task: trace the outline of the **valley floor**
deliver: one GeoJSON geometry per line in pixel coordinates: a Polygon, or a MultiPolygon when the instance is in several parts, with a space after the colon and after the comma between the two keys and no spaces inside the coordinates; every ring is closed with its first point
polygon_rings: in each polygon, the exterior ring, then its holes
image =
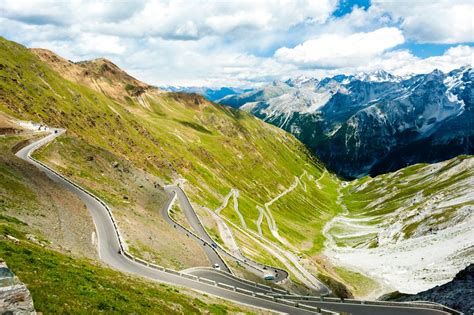
{"type": "Polygon", "coordinates": [[[381,247],[373,248],[359,248],[329,247],[323,252],[330,258],[334,265],[344,266],[361,271],[370,277],[379,281],[383,281],[384,289],[373,296],[375,298],[381,295],[395,290],[406,293],[417,293],[450,281],[458,271],[464,268],[474,260],[474,215],[471,218],[460,224],[432,235],[407,240],[381,247]]]}
{"type": "Polygon", "coordinates": [[[378,292],[378,296],[395,290],[406,293],[416,293],[450,281],[458,271],[469,265],[474,259],[474,178],[473,173],[474,157],[462,156],[451,160],[429,165],[416,165],[400,171],[372,178],[368,178],[349,183],[344,190],[346,195],[340,198],[346,208],[344,213],[328,222],[324,230],[327,241],[324,254],[330,258],[333,264],[357,270],[378,281],[384,289],[378,292]]]}

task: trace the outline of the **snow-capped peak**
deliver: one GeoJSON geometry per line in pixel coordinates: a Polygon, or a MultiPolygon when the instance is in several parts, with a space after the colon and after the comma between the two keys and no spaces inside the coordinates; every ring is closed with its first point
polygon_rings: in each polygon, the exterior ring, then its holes
{"type": "Polygon", "coordinates": [[[355,75],[355,79],[362,81],[377,82],[398,82],[402,81],[402,78],[400,77],[387,72],[384,70],[379,69],[375,71],[367,73],[365,72],[361,72],[355,75]]]}
{"type": "Polygon", "coordinates": [[[309,87],[313,87],[317,85],[319,81],[316,78],[310,77],[304,75],[300,75],[289,79],[285,81],[286,84],[292,87],[296,87],[298,88],[306,86],[309,87]]]}

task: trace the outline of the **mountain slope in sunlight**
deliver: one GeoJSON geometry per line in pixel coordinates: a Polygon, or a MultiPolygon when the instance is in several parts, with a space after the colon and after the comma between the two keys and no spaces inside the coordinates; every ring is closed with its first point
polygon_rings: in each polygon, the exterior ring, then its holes
{"type": "MultiPolygon", "coordinates": [[[[294,246],[303,248],[310,255],[320,252],[325,241],[321,233],[321,226],[341,210],[333,200],[332,194],[319,189],[315,180],[324,176],[323,184],[334,192],[339,184],[337,178],[324,171],[324,166],[312,156],[306,148],[290,134],[255,118],[251,114],[212,103],[197,95],[180,93],[163,93],[152,87],[147,87],[142,94],[128,93],[127,84],[139,85],[121,71],[94,72],[90,70],[97,61],[75,64],[60,58],[51,53],[36,50],[34,54],[23,46],[1,39],[0,108],[14,117],[42,122],[49,125],[67,128],[67,134],[39,151],[36,156],[95,192],[114,207],[120,226],[128,241],[132,251],[143,258],[184,268],[179,259],[172,260],[168,256],[180,254],[168,252],[169,244],[161,244],[157,233],[166,227],[156,211],[163,204],[164,196],[161,186],[179,180],[186,180],[185,188],[205,224],[210,221],[206,209],[217,209],[231,189],[239,190],[238,207],[245,219],[247,228],[254,233],[261,231],[262,235],[274,242],[279,242],[269,228],[270,217],[259,221],[260,213],[259,209],[293,185],[296,179],[302,177],[302,182],[288,198],[299,202],[282,204],[275,202],[274,218],[281,236],[294,246]],[[109,92],[109,86],[124,91],[109,92]],[[36,54],[42,54],[44,62],[37,58],[36,54]]],[[[249,249],[256,258],[265,261],[263,250],[254,251],[258,246],[249,249]]],[[[183,252],[199,253],[200,249],[183,244],[183,252]]],[[[224,214],[230,220],[240,225],[235,219],[234,212],[224,214]]],[[[217,230],[210,224],[211,233],[218,234],[217,230]]],[[[237,235],[237,242],[244,243],[243,238],[237,235]]]]}

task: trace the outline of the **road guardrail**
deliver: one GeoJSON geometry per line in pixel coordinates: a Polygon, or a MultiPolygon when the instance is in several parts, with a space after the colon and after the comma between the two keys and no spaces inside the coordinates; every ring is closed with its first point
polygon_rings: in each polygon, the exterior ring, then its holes
{"type": "Polygon", "coordinates": [[[463,313],[438,303],[423,301],[405,302],[383,301],[370,301],[366,300],[344,299],[332,297],[318,296],[287,295],[272,294],[271,296],[277,299],[282,299],[287,300],[298,301],[304,304],[304,301],[312,302],[323,302],[337,303],[365,305],[391,306],[402,307],[420,307],[444,311],[454,315],[462,315],[463,313]]]}
{"type": "MultiPolygon", "coordinates": [[[[194,276],[148,262],[129,253],[125,248],[118,226],[110,208],[98,197],[40,161],[32,157],[30,154],[49,141],[44,141],[34,146],[27,154],[27,158],[43,167],[94,199],[106,210],[114,228],[119,245],[121,254],[128,259],[144,266],[191,280],[219,287],[223,289],[240,293],[286,305],[307,310],[326,315],[330,315],[339,314],[330,311],[304,304],[304,301],[315,301],[337,303],[395,306],[400,307],[404,305],[427,308],[445,311],[454,315],[462,315],[462,313],[443,305],[430,303],[375,301],[368,301],[349,299],[344,299],[319,296],[303,296],[288,294],[288,291],[281,290],[249,281],[245,279],[237,278],[240,281],[263,288],[275,291],[267,293],[258,293],[238,287],[234,287],[229,285],[204,278],[194,276]],[[279,292],[285,294],[276,294],[273,292],[279,292]]],[[[188,232],[192,234],[198,239],[204,242],[208,243],[190,231],[188,232]]],[[[186,230],[186,228],[178,223],[176,223],[186,230]]],[[[62,130],[58,136],[66,131],[62,130]]]]}

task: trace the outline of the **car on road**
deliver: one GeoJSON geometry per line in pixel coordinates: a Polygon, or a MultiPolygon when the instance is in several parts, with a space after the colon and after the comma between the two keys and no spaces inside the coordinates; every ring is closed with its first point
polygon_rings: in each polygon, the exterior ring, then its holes
{"type": "Polygon", "coordinates": [[[213,268],[217,270],[221,270],[220,269],[219,263],[218,265],[217,263],[213,265],[213,268]]]}
{"type": "Polygon", "coordinates": [[[218,246],[214,243],[212,243],[212,247],[216,249],[217,247],[218,246]]]}
{"type": "Polygon", "coordinates": [[[265,274],[264,276],[264,280],[275,280],[275,276],[271,274],[265,274]]]}

